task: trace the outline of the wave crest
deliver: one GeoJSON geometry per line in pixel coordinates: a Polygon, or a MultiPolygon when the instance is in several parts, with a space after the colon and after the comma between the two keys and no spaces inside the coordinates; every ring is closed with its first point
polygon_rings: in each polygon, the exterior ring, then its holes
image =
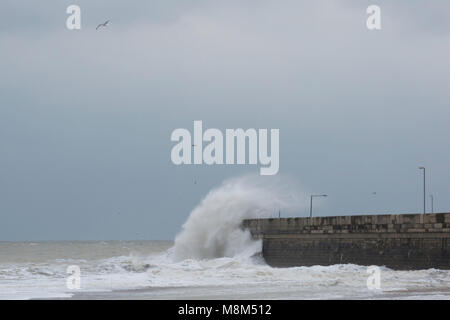
{"type": "Polygon", "coordinates": [[[257,218],[264,218],[277,216],[279,211],[292,211],[299,208],[300,202],[298,197],[299,193],[293,183],[284,178],[255,176],[251,175],[227,180],[218,187],[210,191],[200,203],[190,214],[181,231],[175,239],[174,252],[174,257],[176,261],[188,259],[209,259],[223,257],[232,257],[240,255],[249,256],[261,251],[261,241],[252,240],[249,230],[241,230],[241,224],[244,219],[257,218]]]}

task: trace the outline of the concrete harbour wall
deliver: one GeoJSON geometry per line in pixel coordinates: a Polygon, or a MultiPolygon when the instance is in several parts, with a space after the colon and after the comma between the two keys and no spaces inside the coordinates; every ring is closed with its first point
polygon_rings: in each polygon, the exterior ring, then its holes
{"type": "Polygon", "coordinates": [[[443,269],[450,269],[450,213],[439,213],[435,214],[424,214],[369,215],[302,218],[258,219],[244,220],[242,225],[243,229],[249,229],[253,237],[263,239],[263,256],[268,264],[277,267],[328,265],[344,263],[385,266],[395,269],[403,270],[436,268],[443,269]]]}

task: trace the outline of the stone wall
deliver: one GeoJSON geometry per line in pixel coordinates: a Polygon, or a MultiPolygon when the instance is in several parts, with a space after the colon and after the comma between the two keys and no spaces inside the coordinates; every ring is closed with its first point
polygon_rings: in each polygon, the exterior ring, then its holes
{"type": "Polygon", "coordinates": [[[362,265],[374,265],[385,266],[396,269],[424,269],[431,268],[450,269],[450,213],[430,214],[368,215],[303,218],[261,219],[244,220],[243,228],[249,229],[253,237],[263,239],[263,256],[268,264],[276,267],[326,265],[345,263],[352,263],[362,265]]]}

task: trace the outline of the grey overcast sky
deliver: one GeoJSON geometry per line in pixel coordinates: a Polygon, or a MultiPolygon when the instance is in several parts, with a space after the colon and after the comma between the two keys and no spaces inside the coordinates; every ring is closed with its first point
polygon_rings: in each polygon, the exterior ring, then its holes
{"type": "MultiPolygon", "coordinates": [[[[203,120],[204,128],[280,128],[280,175],[289,176],[301,185],[306,202],[308,192],[330,194],[317,210],[317,215],[420,212],[422,206],[421,165],[427,166],[427,192],[435,195],[435,211],[450,211],[450,1],[332,1],[245,1],[164,0],[142,1],[46,1],[3,0],[0,11],[0,240],[119,239],[173,239],[190,212],[209,190],[229,177],[258,172],[258,166],[174,166],[170,159],[170,134],[176,127],[192,130],[193,120],[203,120]],[[82,30],[70,31],[65,28],[67,6],[75,3],[81,7],[82,30]],[[366,27],[366,9],[371,3],[381,6],[381,31],[369,31],[366,27]],[[96,25],[110,19],[110,26],[96,32],[96,25]]],[[[307,205],[297,216],[307,215],[307,205]]]]}

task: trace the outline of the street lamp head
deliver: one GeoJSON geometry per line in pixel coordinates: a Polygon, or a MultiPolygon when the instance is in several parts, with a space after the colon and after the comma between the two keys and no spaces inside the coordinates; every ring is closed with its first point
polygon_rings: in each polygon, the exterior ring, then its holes
{"type": "Polygon", "coordinates": [[[422,170],[426,168],[424,166],[420,166],[420,167],[418,168],[422,170]]]}

